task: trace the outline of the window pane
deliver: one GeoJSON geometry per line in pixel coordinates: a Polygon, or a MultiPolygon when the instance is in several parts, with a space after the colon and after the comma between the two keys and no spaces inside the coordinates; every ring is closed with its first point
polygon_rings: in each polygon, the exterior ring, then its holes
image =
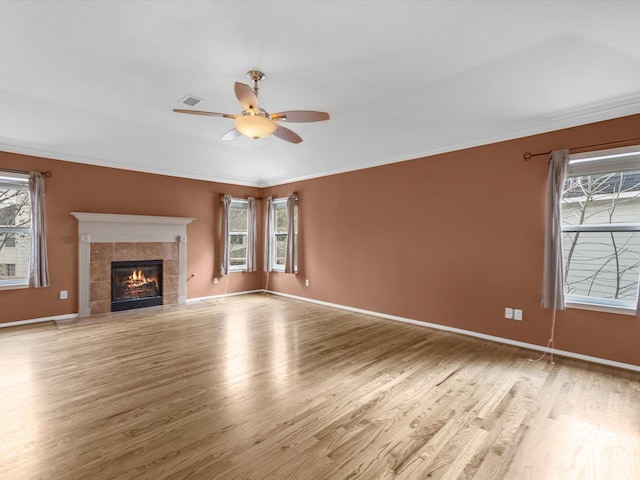
{"type": "Polygon", "coordinates": [[[229,239],[230,244],[229,247],[229,258],[231,266],[246,266],[247,242],[247,234],[230,234],[229,239]]]}
{"type": "Polygon", "coordinates": [[[563,190],[562,217],[564,225],[585,225],[619,223],[640,223],[640,171],[620,172],[566,178],[563,190]]]}
{"type": "Polygon", "coordinates": [[[563,234],[563,256],[565,272],[565,292],[568,294],[610,299],[618,299],[635,300],[640,266],[640,232],[568,232],[563,234]]]}
{"type": "Polygon", "coordinates": [[[283,208],[274,210],[275,218],[275,232],[287,232],[288,228],[288,219],[287,212],[286,208],[283,208]]]}
{"type": "Polygon", "coordinates": [[[31,245],[31,239],[29,234],[7,233],[0,233],[0,281],[14,281],[27,280],[28,276],[31,245]]]}
{"type": "Polygon", "coordinates": [[[237,207],[233,206],[229,209],[230,223],[230,231],[237,232],[247,232],[247,227],[248,223],[247,216],[247,207],[245,203],[243,206],[237,207]]]}
{"type": "Polygon", "coordinates": [[[31,217],[29,192],[23,189],[6,189],[0,189],[0,227],[14,227],[31,228],[31,217]]]}
{"type": "MultiPolygon", "coordinates": [[[[274,224],[274,228],[273,243],[274,247],[272,252],[273,258],[273,265],[279,270],[284,270],[286,262],[286,250],[289,222],[287,207],[287,201],[283,199],[274,204],[274,212],[273,216],[274,224]]],[[[298,207],[294,206],[294,241],[297,245],[297,217],[298,207]]],[[[294,262],[297,267],[297,249],[296,247],[294,262]]]]}
{"type": "Polygon", "coordinates": [[[275,252],[276,256],[275,261],[275,265],[281,266],[285,266],[287,237],[287,234],[275,234],[276,247],[275,252]]]}

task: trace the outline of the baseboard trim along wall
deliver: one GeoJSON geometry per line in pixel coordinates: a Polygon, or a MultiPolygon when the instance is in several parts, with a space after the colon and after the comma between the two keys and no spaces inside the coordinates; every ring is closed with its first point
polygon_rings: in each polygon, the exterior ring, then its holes
{"type": "MultiPolygon", "coordinates": [[[[16,326],[54,321],[67,320],[79,318],[79,313],[72,313],[74,314],[69,314],[31,319],[4,323],[0,323],[0,328],[11,327],[16,326]]],[[[187,299],[185,303],[196,303],[203,300],[222,299],[226,297],[256,293],[266,293],[263,289],[256,290],[237,292],[212,296],[187,299]]]]}
{"type": "Polygon", "coordinates": [[[457,328],[387,314],[356,308],[288,294],[269,290],[265,292],[267,293],[330,307],[400,322],[407,323],[464,335],[494,342],[501,343],[556,355],[629,370],[640,372],[640,366],[581,354],[572,352],[555,349],[509,339],[457,328]]]}
{"type": "Polygon", "coordinates": [[[257,290],[245,291],[222,294],[210,296],[187,299],[186,302],[187,304],[196,303],[202,301],[223,299],[227,297],[234,296],[249,294],[258,293],[271,293],[266,291],[263,289],[259,289],[257,290]]]}
{"type": "Polygon", "coordinates": [[[78,318],[78,313],[69,314],[54,316],[31,319],[11,322],[5,323],[0,323],[0,328],[17,326],[31,324],[40,323],[78,318]]]}

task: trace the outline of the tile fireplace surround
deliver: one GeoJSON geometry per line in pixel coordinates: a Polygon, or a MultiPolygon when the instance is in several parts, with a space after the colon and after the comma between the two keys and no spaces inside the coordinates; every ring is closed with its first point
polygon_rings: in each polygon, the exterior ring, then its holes
{"type": "Polygon", "coordinates": [[[78,219],[79,259],[79,316],[83,317],[110,312],[111,290],[110,274],[112,261],[162,259],[164,272],[163,277],[163,304],[182,304],[186,302],[186,225],[195,219],[191,218],[72,212],[71,214],[78,219]]]}

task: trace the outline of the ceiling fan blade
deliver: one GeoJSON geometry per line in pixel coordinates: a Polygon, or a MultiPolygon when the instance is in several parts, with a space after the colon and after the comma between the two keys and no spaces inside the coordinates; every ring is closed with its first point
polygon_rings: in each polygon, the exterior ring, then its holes
{"type": "Polygon", "coordinates": [[[288,142],[296,144],[300,143],[304,140],[296,133],[291,130],[281,126],[279,124],[274,134],[277,137],[288,142]]]}
{"type": "Polygon", "coordinates": [[[242,135],[240,131],[238,131],[235,127],[224,134],[221,138],[222,141],[230,141],[242,135]]]}
{"type": "Polygon", "coordinates": [[[301,123],[315,122],[327,120],[330,118],[329,114],[325,112],[301,110],[297,110],[295,111],[288,111],[276,113],[271,115],[271,118],[275,120],[280,120],[288,122],[301,123]]]}
{"type": "Polygon", "coordinates": [[[237,115],[221,113],[212,112],[195,110],[173,109],[174,112],[179,113],[207,116],[223,117],[230,118],[237,118],[237,115]]]}
{"type": "Polygon", "coordinates": [[[252,110],[259,111],[259,102],[256,94],[252,88],[245,84],[237,82],[235,84],[235,93],[239,101],[245,110],[252,110]]]}

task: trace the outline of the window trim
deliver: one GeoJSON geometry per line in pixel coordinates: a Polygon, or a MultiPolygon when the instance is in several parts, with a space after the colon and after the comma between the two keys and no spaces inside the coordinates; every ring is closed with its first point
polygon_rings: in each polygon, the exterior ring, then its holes
{"type": "Polygon", "coordinates": [[[632,316],[636,315],[635,307],[628,307],[616,305],[612,305],[597,303],[592,301],[593,299],[589,297],[584,297],[569,295],[565,295],[565,304],[567,308],[577,309],[624,315],[632,316]]]}
{"type": "MultiPolygon", "coordinates": [[[[640,171],[640,145],[573,154],[569,156],[569,162],[565,179],[573,177],[630,171],[640,171]]],[[[567,308],[571,308],[626,315],[636,315],[636,301],[611,299],[567,294],[565,290],[565,304],[567,308]]],[[[589,232],[640,232],[640,224],[631,224],[617,223],[615,224],[568,225],[561,227],[562,233],[589,232]]]]}

